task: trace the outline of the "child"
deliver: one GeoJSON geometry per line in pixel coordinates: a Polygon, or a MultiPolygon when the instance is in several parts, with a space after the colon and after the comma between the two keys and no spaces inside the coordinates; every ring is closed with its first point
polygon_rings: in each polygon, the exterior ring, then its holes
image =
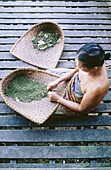
{"type": "Polygon", "coordinates": [[[59,103],[59,105],[55,112],[55,114],[71,115],[80,115],[85,114],[95,109],[97,106],[102,100],[108,92],[109,88],[109,82],[104,61],[105,57],[109,54],[105,54],[104,50],[96,43],[91,42],[86,44],[77,51],[76,68],[72,71],[70,71],[63,76],[50,83],[47,87],[48,92],[48,96],[50,100],[51,101],[59,103]],[[50,91],[57,87],[60,82],[70,80],[64,98],[60,97],[59,95],[52,91],[50,91]]]}

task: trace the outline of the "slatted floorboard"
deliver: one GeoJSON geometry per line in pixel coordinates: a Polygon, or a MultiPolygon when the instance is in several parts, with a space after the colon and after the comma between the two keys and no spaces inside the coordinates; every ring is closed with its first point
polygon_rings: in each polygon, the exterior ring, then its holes
{"type": "MultiPolygon", "coordinates": [[[[97,169],[104,167],[111,167],[111,93],[111,80],[110,82],[110,88],[108,93],[96,110],[95,110],[87,116],[78,118],[63,117],[54,115],[49,118],[44,124],[40,126],[32,122],[21,116],[6,105],[0,96],[0,168],[71,168],[98,167],[97,169]]],[[[111,0],[103,1],[104,0],[93,1],[59,1],[55,0],[55,1],[14,1],[10,0],[10,1],[0,0],[0,80],[11,71],[17,68],[28,67],[35,67],[18,59],[10,54],[9,51],[16,41],[30,28],[35,24],[40,22],[49,20],[58,23],[63,30],[65,38],[65,46],[61,57],[58,63],[57,67],[70,68],[75,68],[76,51],[84,44],[88,42],[96,42],[100,44],[106,52],[111,53],[111,0]]],[[[111,73],[110,66],[111,60],[106,61],[109,80],[111,79],[111,73]]]]}

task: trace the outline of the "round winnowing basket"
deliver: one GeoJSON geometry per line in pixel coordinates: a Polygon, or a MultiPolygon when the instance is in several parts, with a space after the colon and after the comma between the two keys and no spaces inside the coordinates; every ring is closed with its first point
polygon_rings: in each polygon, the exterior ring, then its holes
{"type": "Polygon", "coordinates": [[[41,68],[48,69],[55,68],[62,53],[64,46],[64,37],[62,29],[59,26],[59,25],[53,22],[47,21],[46,21],[35,25],[24,34],[14,45],[10,51],[11,54],[26,62],[39,67],[41,68]],[[60,42],[54,45],[55,46],[44,51],[39,51],[41,50],[34,49],[32,41],[32,38],[36,36],[36,35],[39,31],[43,31],[44,30],[51,30],[60,34],[60,42]]]}
{"type": "MultiPolygon", "coordinates": [[[[48,97],[46,97],[40,100],[36,101],[33,100],[33,101],[29,103],[19,102],[14,99],[10,97],[6,96],[5,91],[5,90],[12,79],[13,80],[15,77],[20,76],[25,76],[32,80],[34,80],[40,82],[41,82],[47,85],[49,82],[53,81],[58,78],[58,76],[47,72],[36,69],[30,68],[25,68],[21,69],[17,69],[8,74],[5,78],[2,79],[1,84],[1,95],[7,105],[14,110],[27,118],[32,121],[36,123],[40,124],[47,120],[49,117],[54,111],[57,108],[58,104],[53,102],[50,102],[48,97]]],[[[55,89],[57,94],[58,94],[61,96],[63,96],[65,91],[66,85],[66,84],[67,83],[63,82],[55,89]]]]}

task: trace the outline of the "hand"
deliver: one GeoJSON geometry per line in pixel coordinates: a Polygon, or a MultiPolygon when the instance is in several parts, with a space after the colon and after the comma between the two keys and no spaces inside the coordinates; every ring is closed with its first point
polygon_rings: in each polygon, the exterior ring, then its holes
{"type": "Polygon", "coordinates": [[[56,80],[48,84],[47,89],[48,91],[51,90],[55,89],[58,85],[59,83],[57,78],[56,80]]]}
{"type": "Polygon", "coordinates": [[[59,100],[60,96],[54,92],[49,91],[48,94],[48,98],[49,96],[50,101],[58,102],[58,98],[59,100]]]}

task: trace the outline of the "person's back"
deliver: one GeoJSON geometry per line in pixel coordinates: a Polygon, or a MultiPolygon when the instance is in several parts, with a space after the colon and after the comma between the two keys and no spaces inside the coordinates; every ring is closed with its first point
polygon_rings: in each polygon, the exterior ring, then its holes
{"type": "Polygon", "coordinates": [[[80,69],[79,72],[79,77],[81,88],[81,90],[83,94],[88,93],[88,94],[94,96],[92,95],[96,95],[96,99],[95,101],[97,102],[94,102],[94,109],[97,106],[106,95],[108,93],[109,87],[109,82],[107,74],[105,65],[101,66],[103,67],[96,68],[98,69],[91,72],[85,72],[80,69]]]}

